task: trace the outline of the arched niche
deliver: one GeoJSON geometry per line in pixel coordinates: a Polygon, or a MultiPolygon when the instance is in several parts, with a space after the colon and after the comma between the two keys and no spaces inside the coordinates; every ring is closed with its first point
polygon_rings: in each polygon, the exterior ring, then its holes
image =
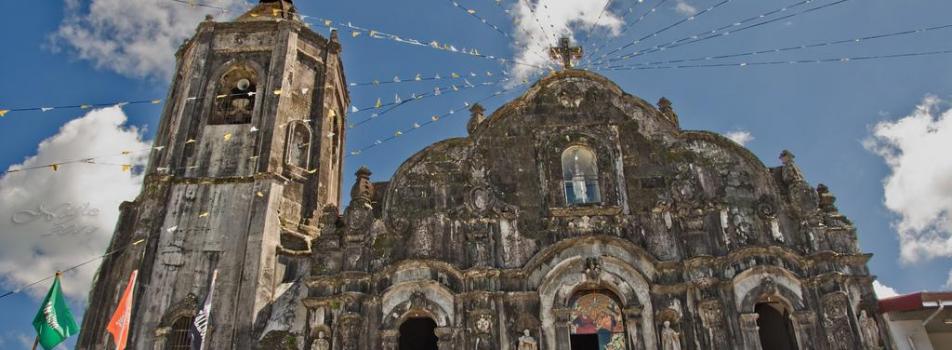
{"type": "Polygon", "coordinates": [[[581,255],[564,259],[550,268],[538,288],[540,299],[540,318],[542,325],[542,338],[546,349],[570,349],[570,337],[574,297],[581,291],[596,290],[617,297],[617,302],[622,310],[629,349],[654,349],[656,345],[652,306],[650,300],[650,286],[639,270],[624,260],[612,256],[600,255],[581,255]]]}
{"type": "Polygon", "coordinates": [[[599,184],[599,172],[597,164],[597,157],[594,151],[589,147],[582,145],[574,145],[563,150],[561,157],[562,177],[565,199],[567,205],[577,205],[596,204],[601,202],[601,190],[599,184]]]}
{"type": "Polygon", "coordinates": [[[285,164],[301,169],[309,170],[311,144],[312,136],[311,128],[303,121],[297,120],[290,123],[288,127],[288,131],[285,156],[285,164]]]}

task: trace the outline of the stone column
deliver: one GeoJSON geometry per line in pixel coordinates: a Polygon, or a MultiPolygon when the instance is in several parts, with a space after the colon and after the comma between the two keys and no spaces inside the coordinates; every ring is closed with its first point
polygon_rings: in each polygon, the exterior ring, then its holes
{"type": "Polygon", "coordinates": [[[455,329],[448,327],[439,327],[435,329],[435,334],[438,339],[438,349],[443,350],[451,350],[455,349],[454,344],[455,333],[455,329]]]}
{"type": "Polygon", "coordinates": [[[628,337],[630,344],[632,350],[644,350],[644,344],[640,330],[640,327],[642,323],[642,314],[643,308],[640,306],[631,306],[623,310],[626,320],[628,337]]]}
{"type": "Polygon", "coordinates": [[[571,317],[572,309],[568,308],[562,308],[558,309],[554,309],[553,312],[555,316],[555,327],[556,349],[552,350],[571,350],[571,344],[570,336],[571,328],[571,317]]]}
{"type": "Polygon", "coordinates": [[[796,334],[798,347],[803,350],[807,350],[816,348],[815,340],[818,336],[815,330],[817,319],[815,312],[806,310],[808,311],[796,311],[790,316],[796,334]]]}
{"type": "Polygon", "coordinates": [[[157,350],[161,350],[165,349],[166,342],[167,340],[167,336],[171,329],[170,327],[161,327],[156,329],[154,333],[154,338],[153,349],[157,350]]]}
{"type": "Polygon", "coordinates": [[[760,342],[759,331],[759,327],[757,324],[757,319],[759,318],[759,314],[755,313],[746,313],[740,315],[740,328],[745,350],[763,350],[760,342]]]}
{"type": "Polygon", "coordinates": [[[391,330],[383,330],[381,333],[381,350],[398,350],[399,342],[399,331],[390,329],[391,330]]]}

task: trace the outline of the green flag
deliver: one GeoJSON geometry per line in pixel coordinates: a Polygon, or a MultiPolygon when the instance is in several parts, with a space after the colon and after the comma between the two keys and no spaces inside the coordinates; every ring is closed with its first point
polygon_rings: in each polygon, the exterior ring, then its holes
{"type": "Polygon", "coordinates": [[[78,333],[79,329],[69,309],[61,290],[59,276],[57,276],[52,286],[33,321],[33,325],[37,332],[37,336],[39,343],[45,350],[50,350],[62,342],[69,337],[78,333]]]}

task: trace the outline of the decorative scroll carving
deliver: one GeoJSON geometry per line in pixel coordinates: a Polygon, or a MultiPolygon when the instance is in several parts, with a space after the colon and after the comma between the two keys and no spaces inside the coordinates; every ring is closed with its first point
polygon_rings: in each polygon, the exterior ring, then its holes
{"type": "Polygon", "coordinates": [[[835,292],[824,296],[821,302],[823,313],[823,325],[826,330],[827,339],[831,349],[838,350],[853,349],[854,341],[850,323],[847,318],[848,302],[848,298],[843,292],[835,292]]]}

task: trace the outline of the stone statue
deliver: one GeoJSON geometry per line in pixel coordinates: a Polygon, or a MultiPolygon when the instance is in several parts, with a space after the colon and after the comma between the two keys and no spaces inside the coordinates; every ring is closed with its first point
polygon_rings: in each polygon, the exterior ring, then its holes
{"type": "Polygon", "coordinates": [[[538,350],[538,342],[530,334],[530,330],[526,328],[523,332],[523,336],[519,337],[517,350],[538,350]]]}
{"type": "Polygon", "coordinates": [[[325,335],[324,331],[319,331],[317,338],[313,341],[310,350],[330,350],[330,344],[325,335]]]}
{"type": "Polygon", "coordinates": [[[879,329],[875,318],[869,317],[867,314],[866,310],[862,310],[860,314],[858,322],[859,322],[860,332],[864,342],[869,349],[878,349],[880,345],[880,340],[879,329]]]}
{"type": "Polygon", "coordinates": [[[670,328],[670,321],[664,321],[664,327],[661,333],[662,346],[662,350],[681,350],[681,346],[680,342],[679,333],[674,330],[670,328]]]}

